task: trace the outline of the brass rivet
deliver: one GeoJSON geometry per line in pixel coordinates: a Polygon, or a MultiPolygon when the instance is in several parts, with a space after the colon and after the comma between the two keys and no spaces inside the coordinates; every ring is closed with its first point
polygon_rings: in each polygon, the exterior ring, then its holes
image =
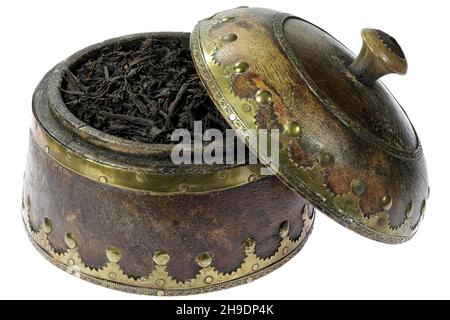
{"type": "Polygon", "coordinates": [[[242,246],[243,251],[246,253],[251,253],[255,250],[256,244],[255,240],[252,238],[248,237],[244,242],[242,246]]]}
{"type": "Polygon", "coordinates": [[[231,42],[235,42],[233,41],[237,40],[237,35],[232,33],[233,34],[229,34],[222,37],[222,42],[228,43],[231,42]]]}
{"type": "Polygon", "coordinates": [[[285,256],[288,252],[288,247],[284,247],[283,249],[283,253],[285,256]]]}
{"type": "Polygon", "coordinates": [[[253,182],[256,181],[257,177],[257,175],[255,174],[251,174],[248,179],[249,182],[253,182]]]}
{"type": "Polygon", "coordinates": [[[184,184],[180,184],[179,187],[179,191],[184,193],[188,191],[189,189],[188,185],[184,184]]]}
{"type": "Polygon", "coordinates": [[[136,174],[136,180],[142,183],[143,182],[145,181],[145,174],[142,172],[140,172],[136,174]]]}
{"type": "Polygon", "coordinates": [[[68,260],[68,265],[70,266],[74,266],[75,265],[75,261],[71,258],[69,259],[68,260]]]}
{"type": "Polygon", "coordinates": [[[252,267],[252,269],[253,271],[257,271],[259,268],[259,264],[255,263],[252,267]]]}
{"type": "Polygon", "coordinates": [[[256,92],[255,98],[256,102],[261,105],[268,105],[272,103],[272,93],[266,90],[260,90],[256,92]]]}
{"type": "Polygon", "coordinates": [[[237,118],[237,117],[235,113],[231,113],[229,116],[229,118],[231,121],[235,121],[237,118]]]}
{"type": "Polygon", "coordinates": [[[247,278],[246,281],[248,283],[252,282],[254,280],[253,277],[252,278],[251,276],[247,278]]]}
{"type": "Polygon", "coordinates": [[[320,153],[318,160],[321,167],[326,168],[331,166],[334,161],[334,160],[331,154],[325,152],[321,154],[320,153]]]}
{"type": "Polygon", "coordinates": [[[77,246],[77,242],[74,236],[70,233],[66,233],[65,236],[65,242],[67,246],[71,249],[73,249],[77,246]]]}
{"type": "Polygon", "coordinates": [[[352,183],[351,181],[351,186],[352,190],[356,195],[361,196],[364,192],[366,187],[365,182],[360,179],[353,179],[352,183]]]}
{"type": "Polygon", "coordinates": [[[165,281],[164,279],[157,279],[156,284],[158,285],[156,286],[162,287],[164,286],[166,282],[165,281]]]}
{"type": "Polygon", "coordinates": [[[155,251],[153,255],[153,260],[155,264],[162,266],[167,265],[170,260],[170,258],[169,254],[163,251],[155,251]]]}
{"type": "Polygon", "coordinates": [[[116,273],[114,272],[110,272],[108,276],[109,276],[109,278],[113,280],[116,279],[116,273]]]}
{"type": "Polygon", "coordinates": [[[230,16],[229,16],[222,18],[221,21],[224,22],[229,21],[234,19],[234,17],[230,16]]]}
{"type": "Polygon", "coordinates": [[[407,218],[411,218],[413,214],[413,208],[414,210],[413,206],[414,207],[412,202],[409,202],[405,210],[405,213],[407,218]]]}
{"type": "Polygon", "coordinates": [[[426,209],[426,200],[423,200],[422,203],[421,210],[421,214],[425,214],[424,213],[426,209]]]}
{"type": "Polygon", "coordinates": [[[43,230],[46,234],[50,234],[52,230],[52,224],[51,220],[47,217],[44,218],[43,226],[43,230]]]}
{"type": "Polygon", "coordinates": [[[212,283],[213,279],[213,277],[211,276],[207,276],[204,280],[205,283],[208,284],[212,283]]]}
{"type": "Polygon", "coordinates": [[[66,154],[66,157],[69,161],[73,159],[72,158],[71,154],[66,154]]]}
{"type": "Polygon", "coordinates": [[[288,236],[289,232],[289,222],[287,221],[285,221],[281,223],[279,230],[279,236],[282,238],[284,238],[288,236]]]}
{"type": "Polygon", "coordinates": [[[302,210],[301,218],[302,220],[306,220],[310,217],[309,213],[309,209],[307,205],[304,205],[303,209],[302,210]]]}
{"type": "Polygon", "coordinates": [[[99,179],[99,181],[103,183],[107,183],[108,181],[107,177],[105,176],[100,176],[99,179]]]}
{"type": "Polygon", "coordinates": [[[245,103],[242,108],[243,108],[243,111],[247,113],[251,111],[252,111],[252,105],[248,103],[245,103]]]}
{"type": "Polygon", "coordinates": [[[196,261],[199,266],[204,268],[210,266],[213,260],[213,255],[207,252],[203,252],[196,256],[196,261]]]}
{"type": "Polygon", "coordinates": [[[160,290],[158,291],[157,292],[157,296],[164,296],[165,295],[164,291],[160,290]]]}
{"type": "Polygon", "coordinates": [[[238,74],[247,72],[249,68],[249,64],[247,62],[241,61],[243,62],[238,62],[234,64],[233,68],[236,74],[237,72],[238,74]]]}
{"type": "Polygon", "coordinates": [[[297,121],[288,121],[284,126],[284,133],[288,136],[292,138],[299,137],[301,133],[301,128],[297,121]]]}
{"type": "Polygon", "coordinates": [[[109,261],[114,263],[118,263],[119,262],[121,258],[121,254],[119,249],[114,247],[110,247],[106,249],[106,255],[109,261]]]}
{"type": "Polygon", "coordinates": [[[382,199],[383,210],[384,209],[386,211],[390,210],[392,206],[392,200],[391,196],[387,195],[385,195],[382,199]]]}
{"type": "Polygon", "coordinates": [[[45,146],[45,151],[46,153],[50,153],[50,149],[48,145],[45,146]]]}

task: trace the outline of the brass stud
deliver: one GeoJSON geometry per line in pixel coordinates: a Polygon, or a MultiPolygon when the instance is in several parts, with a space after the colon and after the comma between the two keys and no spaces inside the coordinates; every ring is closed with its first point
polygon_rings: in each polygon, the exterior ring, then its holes
{"type": "Polygon", "coordinates": [[[186,184],[180,184],[179,187],[179,191],[184,193],[188,191],[189,189],[188,185],[186,184]]]}
{"type": "Polygon", "coordinates": [[[157,279],[156,284],[158,285],[156,286],[162,287],[164,286],[166,282],[165,281],[164,279],[157,279]]]}
{"type": "Polygon", "coordinates": [[[300,136],[301,132],[301,128],[297,121],[289,121],[284,124],[284,133],[288,136],[292,138],[295,138],[300,136]]]}
{"type": "Polygon", "coordinates": [[[110,279],[115,280],[116,278],[116,273],[114,272],[110,272],[108,276],[109,276],[110,279]]]}
{"type": "Polygon", "coordinates": [[[356,195],[361,196],[364,192],[366,188],[365,182],[363,180],[356,178],[358,179],[353,179],[352,183],[351,181],[351,186],[352,190],[356,195]]]}
{"type": "Polygon", "coordinates": [[[255,98],[256,102],[261,105],[268,105],[272,103],[272,93],[266,90],[260,90],[256,92],[255,98]]]}
{"type": "Polygon", "coordinates": [[[212,283],[213,281],[213,277],[211,276],[207,276],[204,280],[205,283],[208,284],[212,283]]]}
{"type": "Polygon", "coordinates": [[[71,258],[70,259],[69,258],[67,262],[69,266],[74,266],[75,265],[75,261],[71,258]]]}
{"type": "Polygon", "coordinates": [[[422,201],[421,210],[421,214],[423,215],[426,209],[426,200],[424,200],[422,201]]]}
{"type": "Polygon", "coordinates": [[[279,236],[282,238],[284,238],[288,236],[289,232],[289,222],[287,221],[285,221],[281,223],[279,230],[279,236]]]}
{"type": "Polygon", "coordinates": [[[121,254],[119,249],[114,247],[110,247],[106,249],[106,255],[109,261],[114,263],[118,263],[119,262],[121,258],[121,254]]]}
{"type": "Polygon", "coordinates": [[[158,290],[160,291],[157,291],[156,295],[157,293],[157,296],[164,296],[165,294],[166,293],[162,290],[158,290]]]}
{"type": "Polygon", "coordinates": [[[407,218],[411,218],[413,214],[413,211],[414,207],[412,202],[409,202],[405,210],[405,213],[407,218]]]}
{"type": "Polygon", "coordinates": [[[309,217],[309,209],[307,205],[305,204],[303,207],[301,215],[301,219],[303,220],[307,220],[309,217]]]}
{"type": "Polygon", "coordinates": [[[221,21],[224,22],[225,22],[235,19],[235,18],[231,16],[229,16],[222,18],[221,21]]]}
{"type": "Polygon", "coordinates": [[[238,62],[234,64],[233,68],[235,72],[235,73],[239,74],[247,72],[249,68],[249,64],[247,62],[241,61],[243,62],[238,62]]]}
{"type": "Polygon", "coordinates": [[[334,160],[331,154],[325,152],[321,154],[320,154],[318,158],[318,161],[321,167],[326,168],[330,167],[333,164],[334,160]]]}
{"type": "Polygon", "coordinates": [[[44,233],[49,234],[51,233],[52,229],[52,224],[51,220],[47,217],[44,218],[43,227],[42,225],[44,233]]]}
{"type": "Polygon", "coordinates": [[[387,195],[385,195],[382,199],[383,210],[387,211],[391,209],[392,205],[392,200],[391,196],[387,195]]]}
{"type": "Polygon", "coordinates": [[[100,182],[103,183],[107,183],[108,181],[107,177],[105,176],[100,176],[99,179],[100,182]]]}
{"type": "Polygon", "coordinates": [[[170,260],[170,255],[167,253],[163,251],[155,251],[153,255],[153,260],[155,264],[162,266],[167,265],[170,260]]]}
{"type": "Polygon", "coordinates": [[[222,42],[226,43],[235,42],[233,41],[237,40],[237,35],[233,33],[229,34],[228,34],[222,37],[222,42]]]}
{"type": "Polygon", "coordinates": [[[71,249],[73,249],[77,246],[77,242],[74,236],[70,233],[66,233],[65,236],[65,242],[67,246],[71,249]]]}
{"type": "Polygon", "coordinates": [[[244,242],[242,246],[243,251],[246,253],[250,253],[254,252],[256,245],[255,239],[248,237],[244,242]]]}
{"type": "Polygon", "coordinates": [[[243,108],[243,111],[247,113],[251,111],[252,111],[252,105],[248,103],[245,103],[242,108],[243,108]]]}
{"type": "Polygon", "coordinates": [[[204,268],[210,266],[213,260],[213,258],[212,254],[207,252],[203,252],[198,255],[197,254],[196,261],[199,266],[204,268]]]}
{"type": "Polygon", "coordinates": [[[229,116],[229,118],[231,121],[235,121],[237,118],[237,117],[235,113],[231,113],[229,116]]]}
{"type": "Polygon", "coordinates": [[[45,148],[44,147],[46,153],[50,153],[50,149],[48,145],[46,145],[45,148]]]}
{"type": "Polygon", "coordinates": [[[252,270],[255,271],[257,271],[259,269],[259,265],[260,264],[256,263],[252,266],[252,270]]]}
{"type": "Polygon", "coordinates": [[[255,174],[251,174],[248,179],[249,182],[253,182],[256,181],[257,177],[257,175],[255,174]]]}

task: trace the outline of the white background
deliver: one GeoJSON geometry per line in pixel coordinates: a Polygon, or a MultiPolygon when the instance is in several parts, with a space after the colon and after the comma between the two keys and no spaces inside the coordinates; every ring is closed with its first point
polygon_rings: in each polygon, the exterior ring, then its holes
{"type": "Polygon", "coordinates": [[[32,93],[42,76],[56,63],[88,45],[110,38],[133,33],[156,31],[191,31],[197,21],[219,11],[243,5],[266,7],[294,14],[323,27],[355,52],[360,52],[360,29],[364,27],[380,28],[398,39],[409,61],[409,73],[403,77],[392,75],[385,77],[384,81],[404,107],[420,136],[428,163],[431,192],[425,219],[416,237],[406,244],[395,246],[384,245],[364,238],[345,229],[319,213],[316,222],[314,232],[302,252],[282,268],[251,284],[200,296],[188,297],[192,299],[254,299],[371,298],[381,299],[400,298],[450,298],[450,241],[449,150],[450,107],[448,97],[450,89],[449,76],[449,24],[447,1],[319,1],[172,1],[168,0],[154,1],[47,1],[0,1],[0,111],[1,167],[0,198],[0,298],[43,298],[154,299],[114,291],[93,285],[70,276],[51,265],[33,249],[23,230],[20,212],[22,181],[27,149],[32,93]]]}

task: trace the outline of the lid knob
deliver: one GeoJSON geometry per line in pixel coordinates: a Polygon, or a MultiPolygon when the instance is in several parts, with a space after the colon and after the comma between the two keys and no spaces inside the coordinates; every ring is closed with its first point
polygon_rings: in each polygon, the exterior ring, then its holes
{"type": "Polygon", "coordinates": [[[369,86],[373,85],[375,81],[386,74],[395,73],[401,75],[407,74],[407,62],[404,54],[400,46],[395,39],[384,32],[376,29],[363,29],[361,33],[362,34],[363,44],[359,55],[349,67],[351,73],[361,82],[369,86]]]}

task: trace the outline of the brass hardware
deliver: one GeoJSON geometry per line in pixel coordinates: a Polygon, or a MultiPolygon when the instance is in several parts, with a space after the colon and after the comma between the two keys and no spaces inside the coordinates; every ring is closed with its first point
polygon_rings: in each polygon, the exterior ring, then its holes
{"type": "Polygon", "coordinates": [[[272,103],[272,93],[266,90],[260,90],[256,93],[255,98],[256,102],[261,105],[268,105],[272,103]]]}
{"type": "Polygon", "coordinates": [[[261,174],[262,165],[258,164],[253,164],[237,166],[218,172],[213,172],[202,174],[192,174],[188,173],[172,174],[160,174],[151,172],[137,171],[99,162],[98,160],[85,158],[83,155],[75,153],[67,147],[59,143],[44,130],[33,117],[34,126],[32,126],[34,142],[45,151],[50,144],[52,151],[50,157],[63,166],[75,172],[81,176],[120,187],[147,191],[152,194],[179,194],[183,193],[194,194],[223,190],[241,185],[264,178],[261,174]],[[227,173],[227,179],[223,178],[223,173],[227,173]],[[70,160],[66,156],[70,154],[70,160]]]}
{"type": "Polygon", "coordinates": [[[233,67],[235,72],[239,74],[239,73],[243,73],[247,72],[249,68],[249,64],[246,62],[237,62],[233,67]]]}
{"type": "Polygon", "coordinates": [[[197,254],[196,261],[199,266],[204,268],[210,266],[213,260],[213,257],[211,253],[207,252],[203,252],[198,255],[197,254]]]}
{"type": "Polygon", "coordinates": [[[284,221],[280,226],[279,232],[279,236],[282,238],[284,238],[288,236],[289,234],[289,223],[288,221],[284,221]]]}
{"type": "Polygon", "coordinates": [[[363,41],[361,52],[350,66],[349,69],[355,77],[365,84],[370,86],[379,78],[387,74],[394,73],[402,75],[406,74],[407,70],[407,62],[403,52],[396,40],[387,34],[377,29],[363,29],[361,33],[363,41]]]}
{"type": "Polygon", "coordinates": [[[121,257],[121,255],[120,250],[114,247],[109,247],[106,251],[106,255],[109,261],[112,262],[117,263],[120,261],[121,257]]]}
{"type": "Polygon", "coordinates": [[[391,196],[387,195],[385,195],[382,199],[383,210],[384,209],[386,211],[390,210],[392,206],[392,200],[391,196]]]}
{"type": "Polygon", "coordinates": [[[284,131],[289,137],[294,138],[298,137],[301,133],[301,129],[299,124],[295,121],[288,121],[284,126],[284,131]]]}
{"type": "Polygon", "coordinates": [[[153,260],[155,264],[162,266],[164,266],[168,264],[170,260],[170,258],[169,254],[163,251],[156,251],[153,256],[153,260]]]}
{"type": "Polygon", "coordinates": [[[173,278],[166,269],[169,262],[169,255],[162,251],[155,252],[153,259],[156,265],[152,272],[148,276],[136,278],[126,275],[117,263],[120,255],[118,248],[109,247],[106,252],[108,256],[109,262],[101,268],[96,268],[84,264],[80,258],[74,237],[70,233],[66,234],[66,242],[69,248],[66,252],[61,253],[54,249],[48,239],[48,234],[44,232],[44,221],[38,231],[32,230],[29,221],[29,211],[24,209],[22,213],[25,226],[32,243],[41,254],[58,267],[89,282],[127,292],[162,296],[167,295],[181,295],[202,293],[225,288],[249,282],[267,274],[280,266],[290,259],[303,247],[312,229],[314,215],[304,220],[303,229],[299,238],[295,241],[286,236],[280,240],[280,245],[275,253],[267,258],[259,258],[255,253],[255,243],[250,238],[245,241],[248,245],[245,258],[240,266],[230,273],[221,273],[211,265],[213,259],[211,253],[207,252],[198,255],[196,261],[203,265],[197,275],[191,279],[181,282],[173,278]]]}
{"type": "Polygon", "coordinates": [[[360,179],[354,179],[351,183],[352,190],[356,195],[361,196],[364,192],[366,187],[365,182],[360,179]]]}
{"type": "Polygon", "coordinates": [[[77,242],[73,235],[70,233],[66,233],[65,236],[65,242],[67,246],[71,249],[72,249],[76,248],[77,244],[77,242]]]}

